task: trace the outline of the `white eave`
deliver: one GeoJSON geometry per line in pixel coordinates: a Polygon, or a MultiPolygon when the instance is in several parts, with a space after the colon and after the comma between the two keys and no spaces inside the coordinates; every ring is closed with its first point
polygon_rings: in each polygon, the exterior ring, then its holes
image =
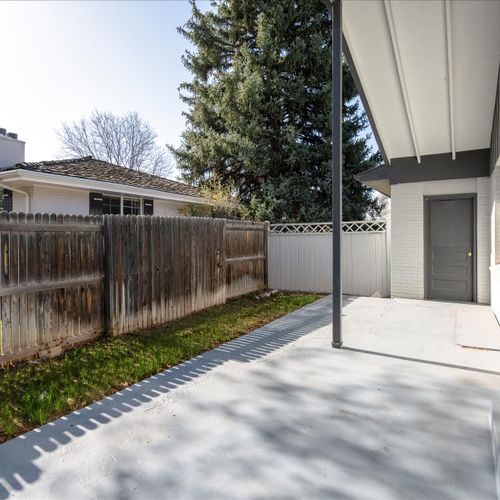
{"type": "Polygon", "coordinates": [[[170,192],[161,191],[147,188],[115,183],[47,173],[30,171],[21,169],[0,171],[0,182],[4,183],[23,184],[39,184],[63,187],[70,189],[82,189],[94,191],[149,198],[167,201],[206,205],[208,201],[202,198],[170,192]]]}
{"type": "Polygon", "coordinates": [[[457,152],[489,148],[497,78],[500,60],[500,1],[482,0],[451,1],[447,0],[343,0],[343,30],[351,61],[355,67],[363,96],[372,117],[372,124],[376,129],[380,145],[384,150],[389,163],[393,158],[414,157],[419,161],[421,156],[448,152],[454,158],[457,152]]]}

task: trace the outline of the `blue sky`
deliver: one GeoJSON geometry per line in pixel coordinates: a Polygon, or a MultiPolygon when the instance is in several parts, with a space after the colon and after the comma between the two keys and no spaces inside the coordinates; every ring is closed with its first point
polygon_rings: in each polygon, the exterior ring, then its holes
{"type": "MultiPolygon", "coordinates": [[[[20,139],[26,141],[26,160],[32,161],[58,158],[60,154],[56,133],[62,122],[76,120],[96,109],[114,112],[120,114],[134,109],[157,130],[159,143],[178,145],[185,122],[182,113],[184,108],[178,94],[178,85],[191,77],[182,64],[181,56],[190,45],[175,29],[189,20],[191,8],[187,0],[166,0],[162,1],[54,2],[26,2],[0,1],[0,126],[18,134],[20,139]]],[[[197,1],[202,10],[211,7],[208,0],[197,1]]]]}
{"type": "MultiPolygon", "coordinates": [[[[121,2],[0,2],[0,126],[19,134],[19,138],[26,141],[26,156],[29,161],[55,158],[60,154],[56,132],[62,122],[75,120],[95,109],[123,113],[134,109],[157,130],[160,143],[178,144],[185,124],[182,114],[183,106],[178,96],[178,85],[190,76],[181,63],[181,56],[189,44],[176,30],[177,26],[184,24],[190,15],[190,5],[184,0],[121,2]]],[[[208,9],[209,1],[199,2],[208,9]]]]}

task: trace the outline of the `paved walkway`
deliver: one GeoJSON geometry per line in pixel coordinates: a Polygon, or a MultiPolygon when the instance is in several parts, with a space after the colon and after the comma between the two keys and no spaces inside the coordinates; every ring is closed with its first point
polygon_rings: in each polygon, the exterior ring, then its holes
{"type": "Polygon", "coordinates": [[[500,353],[459,348],[455,343],[456,305],[414,301],[361,298],[347,300],[344,317],[346,350],[332,350],[329,299],[324,299],[241,338],[33,432],[0,446],[0,499],[9,495],[33,498],[187,498],[192,499],[219,498],[452,499],[493,499],[495,495],[488,427],[489,404],[500,390],[500,353]]]}

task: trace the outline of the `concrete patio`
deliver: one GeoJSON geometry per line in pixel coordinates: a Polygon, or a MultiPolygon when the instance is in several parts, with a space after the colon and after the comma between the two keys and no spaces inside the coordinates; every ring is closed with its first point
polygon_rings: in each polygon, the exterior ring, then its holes
{"type": "Polygon", "coordinates": [[[267,326],[62,419],[0,446],[0,498],[12,496],[35,498],[342,498],[491,499],[496,497],[488,420],[491,401],[498,397],[500,386],[500,353],[493,350],[466,349],[457,345],[457,315],[478,306],[408,300],[347,297],[344,310],[345,350],[331,349],[330,302],[327,297],[267,326]]]}

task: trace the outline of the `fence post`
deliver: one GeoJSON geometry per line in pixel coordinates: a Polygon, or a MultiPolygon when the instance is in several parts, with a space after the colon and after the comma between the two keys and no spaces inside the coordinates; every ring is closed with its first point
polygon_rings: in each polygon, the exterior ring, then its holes
{"type": "Polygon", "coordinates": [[[269,225],[270,225],[269,221],[265,221],[263,229],[264,229],[264,258],[265,256],[264,265],[264,280],[265,288],[268,289],[269,287],[269,225]]]}
{"type": "Polygon", "coordinates": [[[227,220],[223,218],[222,229],[222,251],[223,273],[223,284],[224,282],[223,291],[223,304],[225,304],[227,300],[227,267],[228,269],[227,262],[227,220]]]}
{"type": "Polygon", "coordinates": [[[113,278],[114,272],[114,257],[112,231],[112,216],[108,215],[103,215],[103,241],[104,271],[103,285],[104,295],[103,299],[104,303],[103,308],[103,321],[104,333],[108,335],[113,335],[113,324],[114,298],[112,289],[114,280],[113,278]]]}

